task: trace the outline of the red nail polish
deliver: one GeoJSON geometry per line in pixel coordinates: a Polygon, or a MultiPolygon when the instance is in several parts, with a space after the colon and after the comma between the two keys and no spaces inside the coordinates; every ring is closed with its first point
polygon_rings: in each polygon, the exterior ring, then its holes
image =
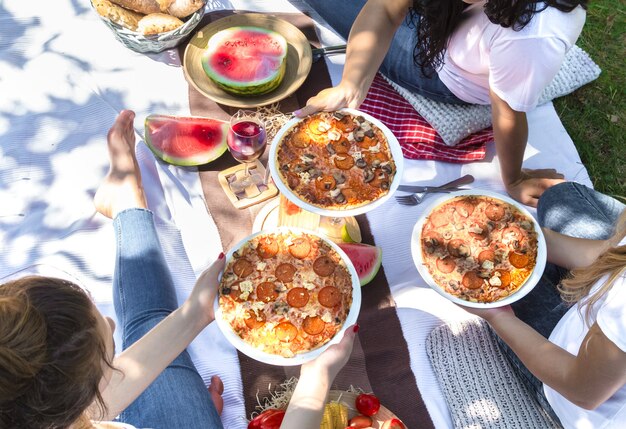
{"type": "Polygon", "coordinates": [[[359,325],[357,324],[356,323],[353,327],[353,332],[356,333],[359,331],[359,325]]]}
{"type": "Polygon", "coordinates": [[[225,253],[221,252],[218,257],[218,259],[223,259],[225,255],[223,254],[225,253]]]}

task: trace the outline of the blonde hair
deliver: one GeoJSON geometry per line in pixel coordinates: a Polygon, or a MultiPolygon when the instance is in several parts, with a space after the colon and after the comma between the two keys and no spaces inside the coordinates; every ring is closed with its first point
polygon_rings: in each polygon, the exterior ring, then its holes
{"type": "MultiPolygon", "coordinates": [[[[587,305],[584,317],[589,326],[591,322],[593,305],[600,300],[613,286],[618,278],[626,273],[626,245],[621,245],[609,249],[600,255],[596,261],[589,266],[573,270],[568,277],[562,280],[558,288],[564,301],[571,303],[579,303],[579,310],[583,305],[587,305]],[[590,295],[592,287],[603,277],[608,275],[607,281],[602,285],[594,293],[590,295]]],[[[612,237],[614,243],[619,243],[626,235],[626,209],[621,214],[617,222],[615,231],[612,237]]]]}

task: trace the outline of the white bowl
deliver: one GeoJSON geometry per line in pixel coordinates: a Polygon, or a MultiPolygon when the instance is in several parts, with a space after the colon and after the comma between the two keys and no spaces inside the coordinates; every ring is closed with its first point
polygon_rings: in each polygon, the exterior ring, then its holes
{"type": "Polygon", "coordinates": [[[429,286],[441,295],[453,302],[463,306],[477,308],[494,308],[508,305],[519,300],[528,294],[537,284],[541,278],[544,270],[547,258],[547,253],[545,239],[542,231],[536,220],[526,209],[523,205],[508,197],[498,193],[477,189],[463,191],[451,192],[432,201],[428,208],[422,214],[414,226],[411,238],[411,251],[414,263],[419,273],[429,286]],[[531,274],[517,291],[500,300],[489,303],[483,303],[467,301],[450,294],[436,284],[430,273],[423,263],[421,240],[421,233],[424,222],[434,209],[449,200],[466,195],[487,196],[511,204],[532,220],[537,236],[538,247],[536,263],[531,274]]]}
{"type": "Polygon", "coordinates": [[[294,118],[287,122],[277,133],[272,142],[270,150],[268,163],[273,180],[280,191],[292,202],[303,209],[323,216],[338,217],[354,216],[365,213],[381,205],[392,196],[400,184],[402,177],[404,162],[402,151],[399,143],[397,139],[385,125],[377,119],[363,112],[353,109],[344,108],[338,111],[348,113],[357,116],[362,116],[380,129],[383,133],[387,140],[394,163],[396,167],[396,171],[388,192],[383,196],[376,200],[362,206],[350,209],[331,209],[318,207],[302,199],[296,194],[282,181],[276,161],[277,159],[278,148],[284,135],[297,124],[304,119],[299,118],[294,118]]]}
{"type": "Polygon", "coordinates": [[[264,234],[274,234],[283,232],[304,233],[320,238],[341,256],[352,279],[352,304],[342,327],[327,343],[311,351],[297,354],[292,357],[285,357],[261,351],[245,341],[234,331],[229,323],[223,318],[221,309],[219,305],[219,292],[217,295],[214,305],[215,319],[219,328],[229,342],[241,352],[254,359],[267,364],[285,366],[300,365],[317,357],[331,345],[340,341],[346,328],[356,323],[360,309],[361,301],[361,290],[357,272],[349,258],[341,248],[331,241],[312,231],[296,228],[281,227],[270,230],[263,230],[246,237],[229,250],[226,256],[226,262],[231,260],[234,252],[256,236],[264,234]]]}

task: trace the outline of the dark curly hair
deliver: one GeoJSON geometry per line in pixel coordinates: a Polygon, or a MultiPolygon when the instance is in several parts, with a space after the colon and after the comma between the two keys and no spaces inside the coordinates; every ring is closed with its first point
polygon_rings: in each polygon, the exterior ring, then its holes
{"type": "MultiPolygon", "coordinates": [[[[414,61],[421,69],[423,74],[430,77],[443,65],[444,54],[451,36],[462,19],[462,11],[469,5],[461,0],[413,0],[413,4],[409,12],[408,20],[416,29],[416,42],[413,53],[414,61]]],[[[564,12],[570,12],[579,5],[586,9],[588,0],[487,0],[484,9],[485,13],[492,23],[518,31],[525,27],[532,20],[533,16],[549,7],[553,7],[564,12]]]]}
{"type": "Polygon", "coordinates": [[[65,280],[36,276],[30,276],[0,285],[0,428],[60,429],[85,420],[84,413],[95,401],[103,414],[106,410],[99,391],[99,385],[104,373],[104,365],[111,367],[104,340],[98,328],[98,323],[90,297],[78,286],[65,280]]]}

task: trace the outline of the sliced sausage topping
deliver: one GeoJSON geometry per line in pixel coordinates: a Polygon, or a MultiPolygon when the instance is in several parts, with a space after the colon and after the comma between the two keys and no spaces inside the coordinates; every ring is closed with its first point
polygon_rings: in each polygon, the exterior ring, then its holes
{"type": "Polygon", "coordinates": [[[321,256],[316,259],[313,264],[313,268],[314,272],[320,276],[325,277],[330,276],[334,271],[336,266],[335,262],[333,262],[331,258],[327,256],[321,256]]]}
{"type": "Polygon", "coordinates": [[[463,276],[462,281],[463,286],[469,289],[477,289],[481,287],[485,281],[484,279],[480,277],[477,273],[473,271],[469,271],[463,276]]]}
{"type": "Polygon", "coordinates": [[[308,303],[309,299],[309,292],[305,288],[301,287],[295,287],[290,290],[287,295],[287,300],[288,304],[292,307],[299,308],[304,307],[308,303]]]}
{"type": "Polygon", "coordinates": [[[318,296],[318,302],[325,307],[329,308],[333,308],[341,302],[341,294],[337,288],[332,286],[326,286],[319,291],[318,296]]]}
{"type": "Polygon", "coordinates": [[[296,268],[292,264],[288,263],[281,263],[276,267],[275,274],[276,278],[280,281],[284,283],[288,283],[293,281],[293,278],[296,272],[296,268]]]}
{"type": "Polygon", "coordinates": [[[297,337],[298,330],[294,325],[287,321],[279,324],[275,327],[276,336],[280,341],[285,342],[289,342],[293,340],[297,337]]]}
{"type": "Polygon", "coordinates": [[[447,257],[443,258],[438,258],[436,261],[436,265],[438,270],[443,273],[446,274],[453,272],[456,267],[456,264],[453,258],[447,257]]]}
{"type": "Polygon", "coordinates": [[[300,237],[295,239],[289,247],[290,254],[296,258],[300,259],[304,259],[310,253],[311,247],[309,242],[306,238],[300,237]]]}
{"type": "Polygon", "coordinates": [[[254,267],[251,262],[244,258],[239,258],[233,265],[233,271],[238,277],[243,278],[249,276],[254,271],[254,267]]]}
{"type": "Polygon", "coordinates": [[[263,282],[258,285],[256,289],[257,299],[263,302],[271,302],[275,300],[278,296],[278,294],[275,289],[276,289],[276,285],[272,282],[263,282]]]}
{"type": "Polygon", "coordinates": [[[309,316],[304,320],[303,325],[303,329],[307,334],[312,335],[317,335],[323,332],[325,327],[325,323],[320,317],[316,316],[311,317],[309,316]]]}
{"type": "Polygon", "coordinates": [[[274,256],[278,253],[279,248],[278,244],[274,238],[268,236],[261,239],[258,244],[257,248],[257,252],[260,257],[266,259],[270,258],[274,256]]]}
{"type": "Polygon", "coordinates": [[[258,328],[264,325],[266,319],[263,313],[259,313],[258,317],[253,310],[247,310],[246,313],[247,316],[244,320],[246,325],[249,329],[253,329],[258,328]]]}

